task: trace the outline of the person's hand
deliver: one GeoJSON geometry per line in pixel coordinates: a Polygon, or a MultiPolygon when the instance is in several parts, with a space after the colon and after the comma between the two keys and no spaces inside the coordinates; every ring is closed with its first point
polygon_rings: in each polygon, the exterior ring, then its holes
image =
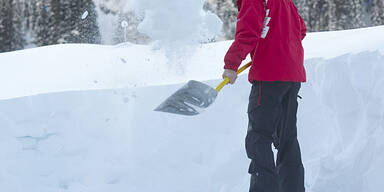
{"type": "Polygon", "coordinates": [[[231,70],[229,69],[225,69],[223,75],[222,74],[223,79],[227,78],[228,77],[230,81],[229,83],[232,84],[234,84],[237,78],[237,74],[236,71],[231,70]]]}

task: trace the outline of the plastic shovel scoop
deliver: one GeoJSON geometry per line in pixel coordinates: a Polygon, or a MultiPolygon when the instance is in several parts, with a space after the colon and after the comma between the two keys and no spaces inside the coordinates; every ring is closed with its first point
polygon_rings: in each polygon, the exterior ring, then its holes
{"type": "MultiPolygon", "coordinates": [[[[201,82],[192,80],[185,85],[168,98],[155,109],[155,111],[165,112],[170,113],[190,116],[197,115],[206,108],[210,106],[215,100],[218,94],[223,87],[229,83],[229,78],[225,78],[215,89],[201,82]]],[[[250,62],[240,68],[237,72],[238,75],[250,66],[251,66],[251,62],[250,62]]]]}

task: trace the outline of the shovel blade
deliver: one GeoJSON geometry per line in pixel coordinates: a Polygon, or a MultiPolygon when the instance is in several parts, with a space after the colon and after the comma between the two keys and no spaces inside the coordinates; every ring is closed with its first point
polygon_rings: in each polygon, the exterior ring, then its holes
{"type": "Polygon", "coordinates": [[[155,109],[155,111],[165,112],[170,113],[182,115],[186,115],[191,116],[199,114],[200,112],[211,105],[215,100],[218,94],[216,90],[209,86],[203,83],[197,81],[191,80],[184,86],[178,90],[155,109]]]}

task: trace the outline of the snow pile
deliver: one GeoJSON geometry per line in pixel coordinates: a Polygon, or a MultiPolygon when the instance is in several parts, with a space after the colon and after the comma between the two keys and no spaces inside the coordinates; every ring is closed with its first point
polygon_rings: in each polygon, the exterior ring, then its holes
{"type": "MultiPolygon", "coordinates": [[[[186,74],[182,76],[169,72],[167,58],[163,49],[153,50],[151,46],[124,44],[117,46],[69,45],[52,46],[9,53],[0,54],[0,140],[0,191],[60,192],[97,191],[104,192],[109,191],[150,192],[157,191],[210,192],[214,191],[227,192],[247,191],[249,183],[247,171],[248,163],[243,144],[247,126],[246,110],[250,88],[246,75],[241,75],[236,85],[225,87],[214,104],[199,116],[188,117],[156,112],[152,110],[189,79],[206,80],[207,84],[214,86],[218,84],[222,66],[222,59],[231,42],[202,45],[184,65],[186,74]]],[[[384,26],[358,30],[310,34],[305,41],[306,53],[306,64],[309,82],[302,86],[299,115],[299,134],[306,171],[306,187],[309,192],[380,192],[384,187],[381,179],[384,157],[383,149],[384,125],[384,45],[384,26]]]]}

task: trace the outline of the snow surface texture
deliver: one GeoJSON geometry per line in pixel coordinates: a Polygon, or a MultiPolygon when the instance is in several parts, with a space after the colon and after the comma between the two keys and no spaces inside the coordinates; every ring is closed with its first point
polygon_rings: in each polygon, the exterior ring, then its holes
{"type": "MultiPolygon", "coordinates": [[[[224,88],[213,105],[200,115],[193,117],[180,116],[152,111],[161,102],[190,79],[203,81],[212,86],[218,85],[222,69],[222,59],[231,42],[205,44],[195,51],[184,65],[185,70],[182,76],[168,68],[168,59],[162,49],[155,50],[151,47],[126,44],[116,46],[70,45],[52,46],[0,54],[0,191],[15,192],[23,191],[36,192],[88,191],[103,192],[109,191],[150,192],[156,191],[179,192],[239,192],[248,190],[249,178],[247,171],[248,163],[243,144],[247,126],[246,110],[250,88],[246,75],[242,75],[235,85],[224,88]]],[[[384,122],[384,36],[384,26],[357,30],[309,34],[304,43],[306,50],[306,65],[309,82],[302,86],[298,123],[299,133],[306,173],[306,187],[309,192],[380,192],[384,187],[382,179],[384,156],[383,150],[384,122]]]]}

